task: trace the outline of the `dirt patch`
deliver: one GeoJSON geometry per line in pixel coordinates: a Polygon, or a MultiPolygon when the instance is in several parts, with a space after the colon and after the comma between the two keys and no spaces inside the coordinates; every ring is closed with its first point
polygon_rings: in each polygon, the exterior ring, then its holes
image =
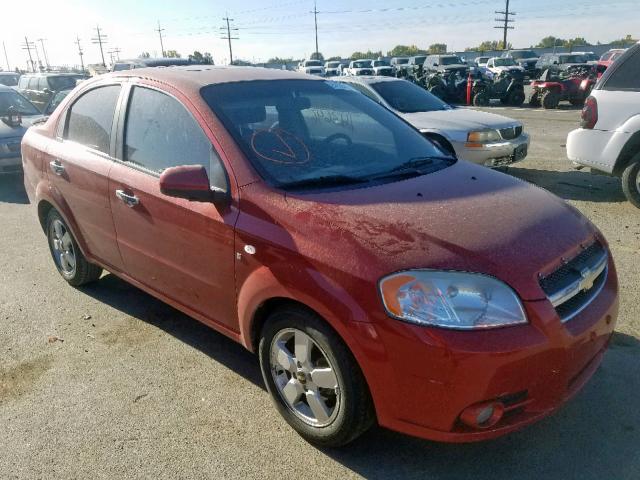
{"type": "Polygon", "coordinates": [[[0,368],[0,404],[20,396],[32,389],[45,372],[50,369],[52,361],[51,357],[40,357],[35,359],[23,362],[9,369],[0,368]]]}

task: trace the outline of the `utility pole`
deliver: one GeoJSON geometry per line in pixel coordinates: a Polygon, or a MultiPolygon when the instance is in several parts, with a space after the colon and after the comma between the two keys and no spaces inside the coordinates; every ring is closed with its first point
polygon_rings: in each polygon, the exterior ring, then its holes
{"type": "Polygon", "coordinates": [[[11,71],[10,65],[9,62],[6,48],[5,43],[3,40],[3,47],[6,63],[8,72],[9,71],[11,71]]]}
{"type": "Polygon", "coordinates": [[[47,54],[45,49],[44,42],[47,39],[41,38],[40,38],[36,40],[39,41],[41,45],[41,47],[45,61],[47,71],[50,70],[50,66],[47,54]]]}
{"type": "Polygon", "coordinates": [[[77,39],[75,43],[77,44],[78,48],[78,53],[80,57],[82,73],[86,69],[84,68],[83,55],[83,51],[81,47],[79,36],[77,36],[77,39]]]}
{"type": "Polygon", "coordinates": [[[512,24],[515,20],[508,18],[517,14],[509,11],[509,4],[510,0],[506,0],[506,6],[504,11],[495,11],[496,14],[503,15],[503,18],[496,18],[495,21],[501,24],[493,28],[499,29],[503,29],[503,50],[508,50],[507,39],[507,33],[509,29],[514,29],[515,27],[510,25],[511,22],[512,24]]]}
{"type": "Polygon", "coordinates": [[[107,52],[110,56],[111,63],[115,63],[113,62],[119,60],[119,54],[121,51],[122,50],[117,47],[107,52]]]}
{"type": "Polygon", "coordinates": [[[155,30],[158,32],[161,46],[162,57],[165,57],[165,52],[163,44],[162,30],[163,31],[166,29],[161,28],[159,20],[158,21],[158,28],[155,30]]]}
{"type": "Polygon", "coordinates": [[[232,40],[238,40],[240,37],[232,37],[231,33],[232,31],[237,32],[239,28],[233,28],[230,26],[230,22],[233,22],[233,19],[229,18],[227,13],[227,17],[223,18],[226,23],[226,27],[220,27],[221,30],[223,30],[221,39],[228,40],[229,51],[230,59],[230,65],[233,65],[232,40]],[[226,29],[226,36],[223,34],[226,29]]]}
{"type": "Polygon", "coordinates": [[[100,31],[100,27],[96,25],[95,31],[96,29],[97,35],[91,39],[93,44],[99,44],[103,67],[107,67],[104,59],[103,44],[107,42],[106,37],[107,39],[107,35],[102,34],[100,31]]]}
{"type": "Polygon", "coordinates": [[[318,55],[319,51],[318,44],[318,33],[317,14],[320,13],[317,9],[317,3],[318,2],[314,1],[314,9],[311,13],[315,14],[314,15],[315,31],[315,46],[316,60],[318,60],[318,55]]]}
{"type": "Polygon", "coordinates": [[[29,58],[29,62],[31,66],[32,71],[35,73],[35,66],[31,53],[31,48],[35,48],[35,44],[33,42],[29,42],[27,37],[25,35],[25,42],[22,46],[22,50],[27,50],[29,58]]]}

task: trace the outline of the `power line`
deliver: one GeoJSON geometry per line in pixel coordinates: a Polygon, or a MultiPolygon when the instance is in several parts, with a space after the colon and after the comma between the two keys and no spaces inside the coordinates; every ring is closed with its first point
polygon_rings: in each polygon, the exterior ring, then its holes
{"type": "Polygon", "coordinates": [[[84,54],[82,49],[81,46],[79,37],[78,35],[75,43],[76,43],[78,47],[78,53],[80,57],[82,71],[84,72],[85,68],[84,67],[83,54],[84,54]]]}
{"type": "Polygon", "coordinates": [[[104,60],[103,44],[107,42],[106,37],[107,39],[107,35],[102,34],[100,31],[100,27],[98,26],[97,25],[95,29],[97,33],[96,37],[92,37],[92,40],[91,38],[93,44],[99,44],[103,67],[106,67],[105,58],[104,60]]]}
{"type": "Polygon", "coordinates": [[[44,42],[47,39],[41,38],[40,38],[36,40],[39,41],[41,45],[41,47],[45,61],[45,63],[48,71],[49,69],[50,71],[50,66],[47,54],[45,49],[44,42]]]}
{"type": "Polygon", "coordinates": [[[222,18],[226,23],[226,27],[220,27],[221,30],[223,30],[223,36],[219,38],[224,40],[228,40],[229,51],[230,59],[230,64],[233,65],[232,42],[232,40],[238,40],[240,37],[232,37],[231,32],[233,31],[238,32],[238,27],[231,28],[230,23],[234,21],[234,20],[228,17],[222,18]],[[224,36],[224,30],[226,30],[226,36],[224,36]]]}
{"type": "Polygon", "coordinates": [[[154,31],[156,31],[158,32],[161,46],[162,57],[165,57],[165,52],[163,44],[162,30],[163,31],[166,29],[161,28],[159,20],[158,21],[158,28],[154,31]]]}
{"type": "Polygon", "coordinates": [[[36,47],[35,46],[34,42],[29,42],[27,37],[25,35],[25,43],[21,45],[23,50],[27,50],[29,58],[29,62],[31,66],[32,71],[35,72],[35,66],[32,55],[31,54],[31,49],[36,47]]]}
{"type": "Polygon", "coordinates": [[[514,29],[515,27],[509,24],[515,22],[515,20],[509,18],[509,17],[517,14],[509,11],[509,1],[511,0],[506,0],[506,5],[504,11],[495,11],[496,15],[497,14],[503,15],[503,17],[494,19],[502,25],[495,26],[494,28],[499,29],[503,29],[503,49],[506,50],[508,49],[507,40],[507,33],[509,29],[514,29]]]}

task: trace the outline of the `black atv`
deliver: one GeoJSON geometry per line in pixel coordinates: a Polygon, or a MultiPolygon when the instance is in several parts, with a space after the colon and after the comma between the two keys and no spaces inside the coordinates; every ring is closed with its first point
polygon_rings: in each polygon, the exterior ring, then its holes
{"type": "Polygon", "coordinates": [[[524,75],[520,73],[505,71],[499,74],[494,76],[493,79],[483,77],[481,82],[478,83],[477,90],[472,97],[474,106],[484,106],[489,105],[491,99],[499,99],[503,105],[520,106],[524,103],[526,97],[524,91],[524,75]]]}

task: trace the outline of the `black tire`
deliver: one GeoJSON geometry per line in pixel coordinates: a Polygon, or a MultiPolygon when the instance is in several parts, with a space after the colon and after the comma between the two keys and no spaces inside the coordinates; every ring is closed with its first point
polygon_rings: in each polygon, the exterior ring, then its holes
{"type": "Polygon", "coordinates": [[[584,106],[585,100],[584,98],[572,98],[574,99],[570,99],[569,101],[571,105],[576,107],[580,107],[584,106]]]}
{"type": "Polygon", "coordinates": [[[555,92],[551,91],[547,91],[542,95],[541,102],[543,109],[555,109],[558,107],[560,99],[560,95],[555,92]]]}
{"type": "Polygon", "coordinates": [[[538,94],[532,94],[529,101],[529,105],[534,108],[537,108],[541,106],[540,97],[538,94]]]}
{"type": "Polygon", "coordinates": [[[640,152],[633,157],[628,165],[623,172],[621,178],[623,191],[628,201],[636,207],[640,209],[640,152]]]}
{"type": "Polygon", "coordinates": [[[511,91],[508,97],[508,101],[509,105],[519,107],[524,103],[526,97],[523,89],[516,89],[512,91],[511,91]]]}
{"type": "Polygon", "coordinates": [[[278,310],[269,316],[262,331],[259,346],[259,358],[263,379],[277,409],[291,427],[310,443],[326,447],[338,447],[348,444],[370,428],[375,422],[375,413],[369,390],[363,375],[354,357],[338,335],[322,320],[314,314],[299,306],[289,306],[278,310]],[[291,328],[302,332],[312,339],[326,357],[336,376],[341,399],[336,402],[337,413],[331,423],[321,427],[311,425],[301,419],[284,399],[276,384],[271,364],[271,352],[274,339],[291,328]]]}
{"type": "Polygon", "coordinates": [[[51,209],[47,215],[46,224],[46,231],[50,252],[55,265],[58,271],[65,280],[72,286],[77,287],[98,280],[102,273],[102,268],[94,264],[88,262],[82,253],[71,231],[62,217],[55,209],[51,209]],[[59,256],[56,252],[56,229],[56,222],[62,225],[69,237],[70,247],[69,251],[73,251],[73,256],[75,260],[75,265],[73,269],[65,268],[59,256]]]}
{"type": "Polygon", "coordinates": [[[436,86],[431,88],[429,90],[430,94],[431,93],[442,100],[445,100],[446,94],[446,93],[443,87],[439,86],[436,86]]]}
{"type": "Polygon", "coordinates": [[[473,105],[479,107],[488,106],[490,102],[488,95],[483,91],[476,93],[473,99],[473,105]]]}

